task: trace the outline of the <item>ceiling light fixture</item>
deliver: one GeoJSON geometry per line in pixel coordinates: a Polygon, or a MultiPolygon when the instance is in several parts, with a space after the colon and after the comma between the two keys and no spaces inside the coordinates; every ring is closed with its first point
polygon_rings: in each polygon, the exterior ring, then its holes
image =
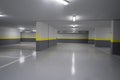
{"type": "Polygon", "coordinates": [[[72,28],[72,31],[76,31],[76,28],[72,28]]]}
{"type": "Polygon", "coordinates": [[[4,15],[0,14],[0,17],[5,17],[7,15],[4,15]]]}
{"type": "Polygon", "coordinates": [[[77,18],[77,16],[72,16],[72,21],[75,22],[77,18]]]}
{"type": "Polygon", "coordinates": [[[26,29],[23,27],[22,27],[17,28],[21,31],[19,32],[22,32],[26,29]]]}
{"type": "Polygon", "coordinates": [[[72,25],[69,25],[74,28],[80,26],[76,24],[72,25]]]}
{"type": "Polygon", "coordinates": [[[21,30],[25,30],[25,28],[21,27],[18,28],[21,30]]]}
{"type": "Polygon", "coordinates": [[[76,25],[72,25],[72,27],[76,27],[76,25]]]}
{"type": "Polygon", "coordinates": [[[77,30],[72,30],[73,33],[77,32],[75,31],[77,30]]]}
{"type": "Polygon", "coordinates": [[[32,30],[32,32],[36,32],[36,30],[32,30]]]}
{"type": "Polygon", "coordinates": [[[55,0],[64,5],[68,5],[70,2],[67,0],[55,0]]]}

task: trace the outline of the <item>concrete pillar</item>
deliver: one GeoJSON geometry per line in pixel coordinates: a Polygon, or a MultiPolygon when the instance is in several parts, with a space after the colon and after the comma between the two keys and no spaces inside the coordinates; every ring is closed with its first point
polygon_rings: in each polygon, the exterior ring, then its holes
{"type": "Polygon", "coordinates": [[[36,34],[36,50],[38,51],[43,50],[47,48],[48,48],[48,43],[49,43],[48,39],[49,41],[48,37],[49,39],[48,30],[48,25],[41,22],[37,22],[36,25],[36,31],[37,29],[36,34]]]}
{"type": "Polygon", "coordinates": [[[36,30],[37,28],[36,35],[36,50],[39,51],[46,49],[54,45],[56,45],[57,42],[56,37],[57,39],[57,31],[52,27],[47,24],[46,24],[42,22],[37,22],[36,25],[36,30]]]}
{"type": "Polygon", "coordinates": [[[111,42],[112,46],[111,44],[111,50],[112,54],[120,55],[120,20],[114,20],[112,23],[112,38],[111,42]]]}
{"type": "Polygon", "coordinates": [[[111,39],[111,35],[110,37],[111,32],[111,28],[109,27],[98,27],[96,28],[95,29],[95,46],[98,47],[110,47],[111,45],[110,41],[111,39]]]}

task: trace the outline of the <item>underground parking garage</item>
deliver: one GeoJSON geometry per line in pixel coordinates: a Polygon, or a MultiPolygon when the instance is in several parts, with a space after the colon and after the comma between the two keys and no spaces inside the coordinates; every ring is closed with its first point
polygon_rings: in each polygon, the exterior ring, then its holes
{"type": "Polygon", "coordinates": [[[74,0],[1,0],[0,5],[0,80],[120,80],[119,72],[120,73],[120,17],[120,12],[119,8],[120,1],[114,0],[74,0]]]}

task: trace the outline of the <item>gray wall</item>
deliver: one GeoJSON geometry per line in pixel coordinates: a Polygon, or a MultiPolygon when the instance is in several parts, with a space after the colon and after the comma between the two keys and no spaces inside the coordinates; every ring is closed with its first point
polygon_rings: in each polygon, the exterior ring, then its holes
{"type": "Polygon", "coordinates": [[[3,26],[1,27],[0,28],[0,45],[13,44],[21,42],[20,41],[20,31],[18,29],[4,26],[3,26]]]}

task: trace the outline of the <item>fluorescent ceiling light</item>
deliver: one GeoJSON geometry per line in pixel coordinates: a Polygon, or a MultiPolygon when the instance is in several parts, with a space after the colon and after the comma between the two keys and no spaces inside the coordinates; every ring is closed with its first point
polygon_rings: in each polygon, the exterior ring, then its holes
{"type": "Polygon", "coordinates": [[[85,19],[81,16],[77,15],[72,14],[74,15],[68,17],[68,20],[75,22],[75,21],[85,19]]]}
{"type": "Polygon", "coordinates": [[[71,25],[69,26],[75,27],[80,26],[76,24],[75,25],[71,25]]]}
{"type": "Polygon", "coordinates": [[[77,32],[75,31],[77,30],[72,30],[73,33],[77,32]]]}
{"type": "Polygon", "coordinates": [[[5,17],[7,15],[4,15],[0,14],[0,17],[5,17]]]}
{"type": "Polygon", "coordinates": [[[77,18],[77,16],[72,16],[73,23],[74,22],[75,22],[77,18]]]}
{"type": "Polygon", "coordinates": [[[78,29],[79,28],[71,28],[72,32],[75,33],[78,29]]]}
{"type": "Polygon", "coordinates": [[[21,30],[25,30],[25,28],[21,27],[18,28],[21,30]]]}
{"type": "Polygon", "coordinates": [[[67,0],[55,0],[64,5],[68,5],[69,3],[69,1],[67,0]]]}
{"type": "Polygon", "coordinates": [[[32,30],[32,32],[36,32],[36,30],[32,30]]]}

